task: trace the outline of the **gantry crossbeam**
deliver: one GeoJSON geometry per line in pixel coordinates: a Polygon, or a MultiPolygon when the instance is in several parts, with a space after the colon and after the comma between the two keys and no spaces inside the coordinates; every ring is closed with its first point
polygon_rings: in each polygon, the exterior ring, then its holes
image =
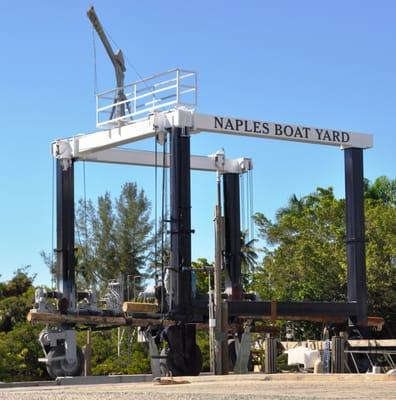
{"type": "MultiPolygon", "coordinates": [[[[123,125],[113,128],[88,134],[78,135],[68,139],[70,146],[70,156],[75,159],[84,158],[89,154],[131,143],[162,134],[174,127],[188,128],[190,133],[209,132],[269,139],[282,140],[304,143],[311,143],[334,146],[342,148],[360,148],[365,149],[373,146],[373,135],[352,132],[341,130],[310,127],[303,125],[295,125],[243,119],[194,113],[190,110],[176,109],[171,111],[153,113],[145,119],[123,125]]],[[[53,152],[59,159],[59,152],[56,147],[59,141],[53,143],[53,152]]]]}
{"type": "MultiPolygon", "coordinates": [[[[170,154],[159,152],[157,153],[149,151],[117,148],[104,150],[94,153],[90,153],[75,160],[83,160],[93,162],[120,164],[156,167],[154,166],[170,168],[170,154]]],[[[209,156],[196,156],[192,155],[190,161],[190,167],[192,170],[217,172],[218,171],[222,173],[243,173],[253,168],[252,160],[248,158],[226,159],[223,152],[219,152],[209,156]]]]}

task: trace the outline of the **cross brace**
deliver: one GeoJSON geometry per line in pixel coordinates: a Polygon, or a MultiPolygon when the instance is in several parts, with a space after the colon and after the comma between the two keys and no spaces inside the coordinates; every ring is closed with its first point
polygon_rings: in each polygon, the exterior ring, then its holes
{"type": "MultiPolygon", "coordinates": [[[[117,148],[115,149],[110,149],[88,154],[76,160],[120,164],[143,166],[156,166],[170,168],[170,154],[159,152],[157,153],[149,151],[126,149],[117,148]]],[[[215,154],[207,156],[191,156],[190,166],[192,170],[219,172],[222,173],[242,173],[252,169],[253,165],[252,160],[248,158],[228,159],[224,157],[224,152],[220,151],[215,154]]]]}

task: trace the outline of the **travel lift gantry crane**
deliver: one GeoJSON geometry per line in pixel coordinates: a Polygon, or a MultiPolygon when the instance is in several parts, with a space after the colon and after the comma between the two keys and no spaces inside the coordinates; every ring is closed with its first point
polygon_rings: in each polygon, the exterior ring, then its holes
{"type": "Polygon", "coordinates": [[[174,69],[98,95],[97,100],[97,126],[103,130],[54,141],[51,152],[56,159],[57,201],[57,264],[56,269],[57,291],[49,293],[39,289],[36,294],[36,308],[29,313],[29,320],[46,322],[51,325],[39,335],[51,376],[78,375],[81,371],[82,355],[76,344],[74,327],[78,324],[91,326],[116,325],[156,326],[156,340],[160,337],[168,341],[169,349],[164,356],[171,372],[175,375],[192,375],[200,373],[201,357],[195,342],[195,324],[208,321],[208,299],[194,298],[192,293],[191,248],[190,170],[194,168],[223,172],[223,187],[225,228],[225,265],[231,294],[222,301],[229,323],[241,318],[321,321],[327,323],[346,322],[353,327],[366,327],[368,323],[367,310],[363,186],[363,150],[372,147],[374,138],[370,135],[337,130],[196,113],[196,73],[189,71],[174,69]],[[207,132],[335,146],[344,150],[345,161],[346,235],[347,261],[347,302],[288,302],[260,301],[244,298],[240,278],[239,174],[250,167],[250,160],[228,160],[223,157],[190,157],[190,137],[200,132],[207,132]],[[127,150],[118,147],[154,136],[162,146],[167,136],[170,143],[170,152],[165,163],[170,169],[170,216],[171,258],[165,294],[166,311],[132,313],[126,316],[117,311],[113,312],[98,310],[91,293],[76,293],[74,277],[74,163],[80,160],[148,165],[161,164],[153,153],[127,150]],[[56,310],[46,300],[51,297],[58,299],[56,310]],[[76,303],[85,297],[84,310],[76,303]]]}
{"type": "MultiPolygon", "coordinates": [[[[179,146],[177,159],[173,156],[176,146],[173,142],[171,154],[121,148],[108,149],[80,154],[75,151],[82,136],[54,141],[52,149],[53,155],[56,159],[57,203],[57,258],[56,273],[57,291],[51,293],[39,288],[36,292],[35,308],[29,315],[30,320],[50,323],[51,326],[43,330],[39,337],[45,356],[41,361],[45,361],[51,377],[80,375],[83,363],[82,351],[77,347],[74,326],[78,324],[92,327],[110,325],[129,325],[151,327],[151,332],[161,333],[156,326],[166,326],[166,338],[171,348],[175,348],[185,340],[189,343],[186,350],[189,357],[183,361],[183,366],[176,364],[171,367],[173,375],[196,375],[201,371],[201,358],[199,348],[195,347],[195,324],[182,324],[178,327],[170,326],[163,319],[185,322],[208,322],[208,297],[192,298],[191,277],[191,237],[189,196],[179,185],[186,184],[175,171],[182,169],[185,175],[189,176],[190,170],[205,171],[212,171],[223,177],[224,190],[231,191],[235,190],[234,197],[239,199],[239,176],[253,169],[252,161],[247,158],[227,159],[222,150],[210,156],[190,156],[189,152],[179,146]],[[139,312],[124,314],[121,305],[115,305],[112,309],[108,304],[105,310],[98,310],[93,292],[76,292],[75,278],[74,237],[74,162],[87,161],[106,163],[171,168],[171,193],[179,193],[181,196],[171,196],[172,209],[170,219],[173,223],[171,239],[172,260],[165,283],[166,292],[158,297],[159,304],[153,312],[143,313],[139,312]],[[54,298],[58,300],[58,306],[55,310],[51,302],[54,298]],[[178,334],[186,335],[185,339],[179,341],[178,334]],[[165,305],[166,310],[161,303],[161,299],[165,305]]],[[[228,201],[224,195],[226,232],[235,228],[239,231],[239,202],[228,201]],[[234,219],[233,213],[238,213],[238,218],[234,219]]],[[[235,249],[227,249],[238,258],[240,246],[235,249]]],[[[241,281],[232,276],[229,282],[241,281]]],[[[182,135],[172,135],[180,140],[182,135]]],[[[172,352],[168,352],[167,358],[172,357],[172,352]]],[[[236,261],[230,261],[230,265],[234,265],[236,261]]],[[[185,140],[185,145],[190,143],[185,140]]]]}

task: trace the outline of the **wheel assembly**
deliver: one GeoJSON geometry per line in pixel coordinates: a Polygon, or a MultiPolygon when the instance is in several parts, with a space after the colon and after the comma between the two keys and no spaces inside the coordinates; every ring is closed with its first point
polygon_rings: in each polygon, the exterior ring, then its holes
{"type": "Polygon", "coordinates": [[[170,374],[173,376],[198,376],[202,368],[202,354],[200,349],[195,340],[195,326],[191,323],[190,325],[170,326],[164,333],[164,337],[168,343],[168,347],[161,351],[161,355],[164,359],[161,363],[161,370],[163,374],[170,374]]]}
{"type": "Polygon", "coordinates": [[[200,373],[202,366],[202,355],[199,347],[195,344],[191,352],[189,353],[182,353],[169,349],[166,360],[167,364],[168,371],[174,376],[196,376],[200,373]]]}
{"type": "Polygon", "coordinates": [[[47,358],[47,371],[51,378],[56,379],[57,377],[72,376],[79,376],[82,374],[84,362],[84,357],[81,348],[79,347],[76,348],[76,358],[71,360],[67,360],[65,352],[65,348],[61,346],[57,346],[49,350],[47,358]]]}

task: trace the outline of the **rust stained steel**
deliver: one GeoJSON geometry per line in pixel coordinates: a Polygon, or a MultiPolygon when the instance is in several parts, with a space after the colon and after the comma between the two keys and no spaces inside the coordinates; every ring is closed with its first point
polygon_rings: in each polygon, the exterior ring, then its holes
{"type": "Polygon", "coordinates": [[[337,303],[333,302],[308,302],[266,301],[229,301],[228,304],[230,317],[234,316],[249,317],[254,319],[283,320],[299,320],[323,322],[345,322],[350,315],[355,315],[356,311],[356,302],[337,303]]]}

